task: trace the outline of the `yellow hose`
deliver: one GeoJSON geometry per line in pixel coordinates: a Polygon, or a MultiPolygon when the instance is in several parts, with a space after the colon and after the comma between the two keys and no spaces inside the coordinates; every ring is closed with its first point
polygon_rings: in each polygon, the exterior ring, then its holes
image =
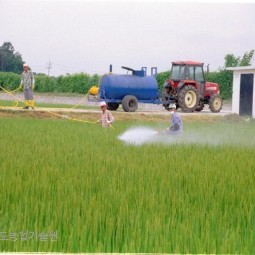
{"type": "Polygon", "coordinates": [[[14,93],[20,89],[20,87],[18,87],[18,88],[10,92],[13,93],[14,93]]]}
{"type": "MultiPolygon", "coordinates": [[[[59,117],[69,119],[69,120],[81,122],[86,123],[90,123],[97,124],[97,122],[83,120],[74,118],[70,118],[70,117],[53,112],[50,111],[45,109],[41,109],[32,105],[29,103],[28,102],[28,106],[33,106],[35,108],[40,109],[40,110],[51,114],[59,117]]],[[[15,101],[14,102],[14,107],[18,107],[18,102],[26,103],[18,98],[1,86],[0,87],[4,92],[8,94],[15,99],[17,100],[15,101]]],[[[82,99],[78,104],[71,108],[74,108],[78,106],[85,98],[88,95],[89,91],[82,99]]],[[[114,128],[110,123],[109,125],[113,130],[114,128]]],[[[15,92],[17,90],[16,88],[15,92]]]]}
{"type": "Polygon", "coordinates": [[[94,96],[98,95],[98,87],[94,86],[92,86],[82,99],[79,101],[79,103],[72,107],[70,108],[73,109],[79,106],[83,100],[87,97],[88,94],[90,94],[94,96]]]}
{"type": "Polygon", "coordinates": [[[86,94],[85,95],[79,102],[79,103],[72,107],[70,108],[73,109],[79,106],[81,103],[87,96],[89,92],[86,94]]]}
{"type": "Polygon", "coordinates": [[[13,103],[13,107],[17,107],[18,105],[18,101],[14,101],[13,103]]]}
{"type": "MultiPolygon", "coordinates": [[[[47,112],[53,115],[58,116],[62,118],[65,118],[70,120],[77,121],[85,123],[91,123],[96,124],[97,122],[83,120],[79,119],[71,118],[67,116],[64,116],[60,114],[54,112],[48,111],[50,110],[40,109],[42,111],[47,112]]],[[[26,103],[15,96],[10,92],[5,89],[1,86],[0,87],[0,88],[8,94],[19,102],[26,103]]],[[[29,106],[33,106],[29,103],[28,104],[29,106]]],[[[34,107],[38,109],[40,108],[36,107],[34,107]]]]}

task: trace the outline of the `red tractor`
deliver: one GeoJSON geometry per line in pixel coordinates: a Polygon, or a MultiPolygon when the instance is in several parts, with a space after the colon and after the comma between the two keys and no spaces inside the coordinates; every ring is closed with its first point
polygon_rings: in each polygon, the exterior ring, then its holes
{"type": "MultiPolygon", "coordinates": [[[[180,61],[176,62],[172,62],[171,77],[163,84],[162,99],[164,101],[171,99],[173,99],[177,107],[181,107],[182,111],[187,112],[202,111],[205,104],[209,104],[209,107],[212,112],[219,112],[222,108],[222,100],[219,94],[220,92],[218,83],[206,82],[205,80],[203,68],[203,63],[191,61],[180,61]]],[[[166,109],[170,104],[164,104],[166,109]]]]}

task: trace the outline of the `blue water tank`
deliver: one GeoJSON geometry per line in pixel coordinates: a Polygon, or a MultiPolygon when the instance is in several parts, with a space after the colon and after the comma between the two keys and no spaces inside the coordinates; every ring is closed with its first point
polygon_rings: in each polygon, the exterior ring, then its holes
{"type": "Polygon", "coordinates": [[[139,100],[153,100],[157,99],[158,91],[158,85],[156,80],[154,76],[141,76],[135,75],[135,72],[133,72],[133,75],[123,75],[107,74],[103,75],[100,81],[99,88],[99,92],[100,98],[107,99],[114,99],[121,100],[127,95],[131,95],[135,96],[139,100]]]}

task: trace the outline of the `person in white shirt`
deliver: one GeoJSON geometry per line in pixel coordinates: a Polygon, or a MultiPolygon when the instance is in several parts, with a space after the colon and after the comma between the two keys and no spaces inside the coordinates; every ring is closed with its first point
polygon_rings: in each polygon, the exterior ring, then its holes
{"type": "Polygon", "coordinates": [[[102,101],[101,103],[100,101],[100,105],[102,112],[101,118],[97,121],[97,123],[101,123],[102,127],[106,128],[110,126],[114,122],[114,118],[112,114],[108,109],[107,111],[107,106],[106,102],[102,101]]]}

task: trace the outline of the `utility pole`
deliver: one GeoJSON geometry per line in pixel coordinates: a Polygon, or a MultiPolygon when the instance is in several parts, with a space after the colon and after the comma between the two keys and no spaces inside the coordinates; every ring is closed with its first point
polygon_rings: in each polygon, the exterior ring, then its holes
{"type": "Polygon", "coordinates": [[[49,61],[51,60],[49,60],[47,68],[48,70],[48,77],[50,73],[50,69],[52,68],[52,63],[49,61]]]}
{"type": "Polygon", "coordinates": [[[209,63],[207,66],[207,73],[209,73],[209,63]]]}
{"type": "Polygon", "coordinates": [[[2,53],[1,56],[2,57],[1,60],[2,60],[1,63],[1,71],[3,71],[3,64],[4,60],[3,62],[4,58],[4,55],[3,57],[4,53],[3,48],[1,48],[2,53]]]}

